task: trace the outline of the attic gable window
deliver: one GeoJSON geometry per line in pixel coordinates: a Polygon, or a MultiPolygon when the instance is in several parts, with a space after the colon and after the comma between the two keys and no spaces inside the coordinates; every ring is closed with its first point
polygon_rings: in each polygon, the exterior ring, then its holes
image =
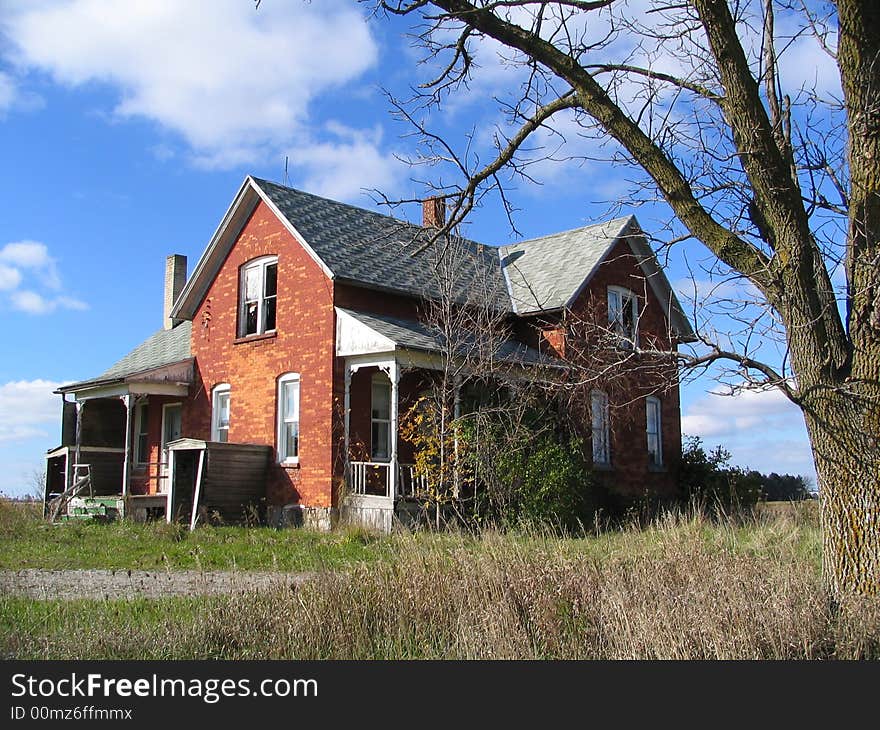
{"type": "Polygon", "coordinates": [[[239,338],[276,331],[277,271],[277,255],[256,259],[241,267],[239,303],[239,338]]]}
{"type": "Polygon", "coordinates": [[[613,286],[608,288],[608,315],[609,327],[621,337],[619,346],[626,349],[631,349],[638,345],[638,297],[631,291],[622,287],[613,286]]]}

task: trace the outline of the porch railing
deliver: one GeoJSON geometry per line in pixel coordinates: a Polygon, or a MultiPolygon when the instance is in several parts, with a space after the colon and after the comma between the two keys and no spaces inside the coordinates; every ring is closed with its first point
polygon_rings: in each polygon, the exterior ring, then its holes
{"type": "MultiPolygon", "coordinates": [[[[367,495],[387,497],[391,496],[391,464],[387,462],[349,461],[350,488],[354,495],[367,495]]],[[[398,464],[398,496],[416,496],[427,490],[427,477],[417,474],[414,464],[398,464]]]]}

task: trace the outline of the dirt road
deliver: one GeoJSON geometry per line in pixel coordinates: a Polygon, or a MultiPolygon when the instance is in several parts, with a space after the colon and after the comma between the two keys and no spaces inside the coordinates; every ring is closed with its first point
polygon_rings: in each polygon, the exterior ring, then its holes
{"type": "Polygon", "coordinates": [[[151,598],[224,594],[280,586],[297,586],[312,576],[308,573],[208,571],[78,570],[54,570],[24,569],[0,571],[0,593],[44,600],[51,599],[116,599],[142,597],[151,598]]]}

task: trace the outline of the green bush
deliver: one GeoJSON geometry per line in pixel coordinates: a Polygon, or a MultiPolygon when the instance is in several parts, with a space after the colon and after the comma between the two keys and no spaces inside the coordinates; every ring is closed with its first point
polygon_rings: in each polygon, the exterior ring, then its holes
{"type": "Polygon", "coordinates": [[[728,514],[753,508],[761,494],[761,480],[759,474],[737,467],[728,466],[732,455],[720,445],[708,452],[703,448],[702,440],[698,437],[685,437],[678,473],[680,495],[685,503],[697,505],[708,513],[716,515],[720,512],[728,514]]]}

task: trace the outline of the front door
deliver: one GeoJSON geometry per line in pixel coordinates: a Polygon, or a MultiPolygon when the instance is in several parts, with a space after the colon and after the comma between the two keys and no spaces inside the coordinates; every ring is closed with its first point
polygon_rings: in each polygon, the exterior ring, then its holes
{"type": "Polygon", "coordinates": [[[168,453],[167,444],[181,438],[182,432],[182,405],[178,403],[163,406],[160,473],[159,486],[159,492],[166,492],[168,488],[168,453]]]}

